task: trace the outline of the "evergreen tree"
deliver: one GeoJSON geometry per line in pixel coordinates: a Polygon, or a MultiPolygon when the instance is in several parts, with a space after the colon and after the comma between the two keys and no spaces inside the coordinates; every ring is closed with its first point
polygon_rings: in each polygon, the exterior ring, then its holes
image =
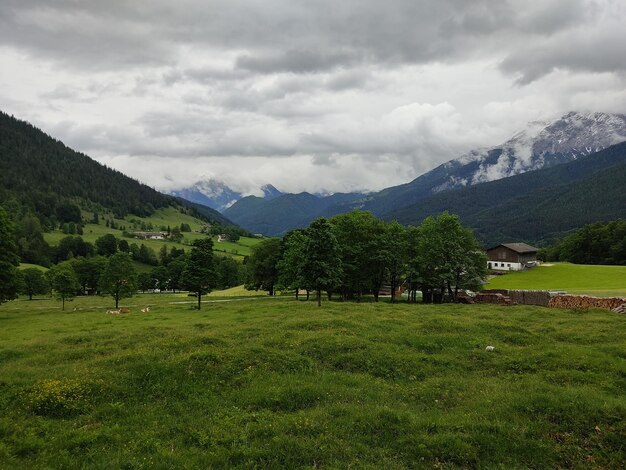
{"type": "Polygon", "coordinates": [[[286,289],[295,289],[295,299],[298,300],[299,288],[307,288],[304,275],[304,250],[307,239],[306,231],[301,229],[297,229],[287,233],[283,239],[282,246],[282,256],[277,265],[279,273],[278,280],[279,285],[286,289]]]}
{"type": "Polygon", "coordinates": [[[19,258],[17,254],[17,248],[14,241],[14,228],[4,208],[0,207],[0,303],[13,299],[17,296],[17,292],[19,285],[17,267],[19,264],[19,258]]]}
{"type": "Polygon", "coordinates": [[[213,241],[209,238],[195,240],[182,275],[182,285],[190,291],[196,293],[198,301],[198,309],[201,309],[201,299],[202,295],[210,292],[215,285],[215,280],[216,276],[215,269],[215,263],[213,253],[213,241]]]}

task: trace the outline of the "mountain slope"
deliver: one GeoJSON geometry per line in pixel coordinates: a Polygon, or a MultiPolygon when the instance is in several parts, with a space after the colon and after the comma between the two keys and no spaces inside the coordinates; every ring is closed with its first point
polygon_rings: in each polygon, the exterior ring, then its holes
{"type": "Polygon", "coordinates": [[[250,196],[243,198],[224,211],[224,215],[246,229],[254,233],[272,236],[281,235],[291,229],[308,225],[313,220],[327,207],[345,200],[352,200],[362,195],[347,193],[338,193],[324,197],[320,197],[304,192],[297,194],[285,194],[270,200],[254,196],[250,196]]]}
{"type": "Polygon", "coordinates": [[[10,202],[37,214],[45,225],[51,226],[58,220],[59,212],[63,207],[69,204],[96,211],[109,210],[119,217],[129,214],[144,216],[154,213],[155,209],[169,207],[184,207],[198,217],[209,222],[224,224],[233,224],[215,211],[209,209],[199,212],[187,202],[163,194],[117,171],[104,166],[87,156],[73,150],[31,125],[0,112],[0,203],[10,202]]]}
{"type": "Polygon", "coordinates": [[[413,204],[421,199],[440,192],[495,180],[575,160],[626,140],[626,115],[620,114],[594,113],[586,114],[571,112],[551,123],[530,123],[526,129],[518,133],[502,145],[493,148],[473,151],[439,166],[408,183],[383,190],[356,201],[336,205],[327,209],[324,215],[329,216],[355,209],[369,210],[377,216],[413,204]]]}
{"type": "Polygon", "coordinates": [[[536,242],[546,237],[551,237],[588,223],[626,216],[626,205],[623,174],[626,163],[626,143],[621,143],[591,155],[581,157],[571,162],[461,189],[438,193],[407,207],[385,213],[382,217],[388,220],[397,220],[401,223],[417,225],[427,216],[447,211],[460,215],[463,222],[474,228],[478,236],[488,243],[525,240],[536,242]]]}

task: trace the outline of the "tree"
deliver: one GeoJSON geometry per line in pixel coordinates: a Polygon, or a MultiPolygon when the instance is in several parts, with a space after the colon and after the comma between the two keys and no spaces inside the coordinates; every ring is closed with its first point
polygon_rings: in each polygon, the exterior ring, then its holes
{"type": "Polygon", "coordinates": [[[95,243],[97,252],[99,255],[108,256],[114,255],[117,251],[118,247],[118,243],[116,237],[111,234],[106,234],[96,239],[95,243]]]}
{"type": "Polygon", "coordinates": [[[118,243],[118,247],[119,251],[121,251],[127,253],[130,251],[130,247],[128,241],[124,239],[121,239],[118,243]]]}
{"type": "Polygon", "coordinates": [[[21,293],[29,296],[29,300],[32,300],[33,295],[44,294],[48,292],[50,288],[48,281],[41,270],[36,268],[28,268],[21,271],[22,277],[21,293]]]}
{"type": "Polygon", "coordinates": [[[282,244],[282,256],[277,265],[279,272],[278,282],[281,287],[295,290],[295,297],[298,301],[299,288],[306,288],[303,268],[304,270],[304,252],[305,244],[307,240],[306,231],[301,229],[296,229],[287,233],[283,239],[282,244]]]}
{"type": "Polygon", "coordinates": [[[167,266],[167,270],[169,279],[169,286],[174,292],[181,289],[182,274],[185,268],[185,263],[184,258],[179,257],[170,262],[167,266]]]}
{"type": "Polygon", "coordinates": [[[49,266],[50,262],[49,256],[51,249],[44,239],[41,224],[38,218],[32,215],[27,215],[18,222],[16,229],[16,236],[18,244],[20,257],[23,262],[31,263],[49,266]]]}
{"type": "Polygon", "coordinates": [[[115,301],[115,308],[118,308],[120,299],[125,298],[132,297],[136,290],[136,275],[132,260],[128,254],[120,252],[115,254],[109,258],[106,266],[100,280],[100,288],[101,292],[109,294],[115,301]]]}
{"type": "Polygon", "coordinates": [[[399,281],[401,276],[406,270],[406,263],[408,247],[407,242],[406,231],[404,227],[396,221],[394,221],[386,225],[385,241],[386,267],[391,289],[391,302],[395,303],[396,291],[399,286],[399,281]]]}
{"type": "Polygon", "coordinates": [[[138,274],[137,286],[144,294],[147,290],[154,288],[155,284],[152,274],[147,272],[142,272],[138,274]]]}
{"type": "Polygon", "coordinates": [[[310,286],[315,290],[318,306],[321,306],[321,290],[333,290],[340,284],[342,271],[341,266],[339,247],[337,240],[327,219],[321,218],[311,223],[306,232],[307,237],[304,246],[303,278],[306,285],[310,286]]]}
{"type": "Polygon", "coordinates": [[[487,271],[487,259],[479,244],[470,230],[462,226],[458,216],[445,212],[436,218],[427,217],[419,228],[418,246],[416,252],[416,258],[412,262],[424,294],[424,302],[432,301],[436,295],[442,299],[446,292],[452,301],[456,301],[459,289],[471,289],[476,290],[480,288],[487,271]]]}
{"type": "Polygon", "coordinates": [[[151,274],[157,288],[163,291],[167,290],[169,282],[169,273],[167,267],[163,266],[158,266],[153,269],[151,274]]]}
{"type": "Polygon", "coordinates": [[[247,280],[245,285],[246,289],[253,290],[267,290],[270,296],[274,295],[275,287],[278,280],[278,263],[281,257],[281,241],[277,238],[270,238],[264,240],[252,247],[251,252],[246,266],[247,270],[247,280]]]}
{"type": "MultiPolygon", "coordinates": [[[[232,258],[222,256],[217,264],[217,275],[218,273],[217,286],[220,289],[227,289],[241,284],[241,264],[232,258]]],[[[177,262],[175,260],[169,267],[170,267],[177,262]]]]}
{"type": "Polygon", "coordinates": [[[0,303],[13,299],[17,296],[17,292],[19,285],[17,267],[19,264],[19,258],[17,252],[17,248],[14,241],[14,228],[4,208],[0,207],[0,303]]]}
{"type": "Polygon", "coordinates": [[[70,263],[71,262],[64,262],[52,267],[48,272],[51,286],[57,299],[62,301],[62,310],[64,310],[64,305],[66,300],[70,301],[74,299],[77,293],[81,289],[75,272],[70,263]]]}
{"type": "Polygon", "coordinates": [[[88,258],[82,257],[76,258],[72,261],[72,265],[77,276],[83,294],[87,294],[90,290],[93,293],[97,292],[99,285],[100,278],[107,264],[107,259],[102,256],[93,256],[88,258]]]}
{"type": "Polygon", "coordinates": [[[209,293],[215,284],[216,273],[215,272],[215,263],[213,253],[213,241],[209,238],[195,240],[187,261],[185,269],[182,274],[182,285],[187,289],[197,295],[198,303],[198,309],[201,310],[201,298],[203,294],[209,293]]]}

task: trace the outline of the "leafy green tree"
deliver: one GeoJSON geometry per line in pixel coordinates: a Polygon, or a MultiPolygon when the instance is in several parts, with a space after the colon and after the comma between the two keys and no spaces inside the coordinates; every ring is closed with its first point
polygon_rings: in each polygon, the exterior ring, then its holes
{"type": "Polygon", "coordinates": [[[88,258],[82,257],[76,258],[72,260],[72,265],[77,276],[83,295],[88,293],[90,291],[93,293],[97,292],[99,285],[100,278],[107,264],[107,259],[102,256],[93,256],[88,258]]]}
{"type": "Polygon", "coordinates": [[[17,292],[19,285],[19,281],[17,267],[19,264],[19,258],[17,252],[17,248],[14,241],[14,228],[4,208],[0,207],[0,303],[13,299],[17,296],[17,292]]]}
{"type": "Polygon", "coordinates": [[[385,248],[385,224],[369,212],[363,211],[352,211],[352,212],[336,216],[331,219],[331,223],[340,248],[340,256],[342,267],[342,280],[340,284],[344,299],[356,296],[359,300],[364,292],[371,292],[377,297],[380,288],[385,276],[386,261],[388,257],[385,248]]]}
{"type": "Polygon", "coordinates": [[[137,285],[138,289],[145,293],[147,290],[154,289],[155,282],[151,273],[147,272],[142,272],[138,274],[137,285]]]}
{"type": "Polygon", "coordinates": [[[238,285],[242,283],[241,274],[241,264],[229,257],[220,257],[217,266],[218,279],[217,286],[220,289],[227,289],[238,285]]]}
{"type": "Polygon", "coordinates": [[[65,300],[72,301],[80,289],[80,285],[75,272],[70,263],[71,262],[63,262],[52,267],[48,272],[50,283],[56,298],[62,301],[62,310],[64,310],[65,300]]]}
{"type": "Polygon", "coordinates": [[[158,264],[158,260],[155,251],[151,248],[142,243],[139,249],[138,255],[136,260],[149,265],[155,266],[158,264]]]}
{"type": "Polygon", "coordinates": [[[111,234],[106,234],[96,239],[95,243],[96,249],[98,254],[104,256],[111,256],[115,254],[118,249],[118,242],[115,236],[111,234]]]}
{"type": "Polygon", "coordinates": [[[120,239],[118,243],[118,250],[127,253],[131,252],[130,251],[130,247],[128,241],[124,239],[120,239]]]}
{"type": "Polygon", "coordinates": [[[282,256],[277,265],[279,273],[278,283],[282,288],[295,290],[295,297],[298,301],[300,288],[307,288],[304,275],[304,265],[305,257],[304,253],[305,245],[307,240],[306,231],[301,229],[296,229],[287,233],[283,239],[282,244],[282,256]]]}
{"type": "Polygon", "coordinates": [[[391,292],[391,302],[394,303],[401,276],[406,273],[406,264],[408,249],[406,230],[402,225],[395,221],[386,225],[385,238],[385,253],[386,257],[385,261],[388,278],[390,282],[391,292]]]}
{"type": "Polygon", "coordinates": [[[253,246],[246,265],[247,271],[247,280],[245,284],[246,289],[253,290],[264,290],[268,291],[269,295],[273,297],[278,278],[278,263],[281,257],[281,241],[277,238],[268,238],[253,246]]]}
{"type": "Polygon", "coordinates": [[[191,232],[191,228],[189,224],[185,223],[181,223],[180,228],[180,232],[191,232]]]}
{"type": "Polygon", "coordinates": [[[333,233],[331,225],[326,218],[321,218],[311,223],[306,232],[307,237],[304,246],[304,262],[302,270],[305,284],[313,289],[316,293],[317,304],[321,307],[321,293],[323,289],[329,291],[336,288],[341,282],[341,278],[342,272],[339,245],[335,236],[333,233]]]}
{"type": "Polygon", "coordinates": [[[151,274],[157,288],[162,291],[166,291],[168,287],[169,281],[169,272],[166,266],[157,266],[152,270],[151,274]]]}
{"type": "Polygon", "coordinates": [[[469,289],[476,290],[480,289],[487,272],[487,258],[470,229],[463,227],[460,222],[458,216],[445,212],[436,218],[430,217],[426,218],[420,227],[420,234],[417,251],[417,258],[412,261],[418,273],[425,301],[433,301],[433,296],[443,298],[446,292],[452,301],[456,301],[459,289],[469,289]]]}
{"type": "Polygon", "coordinates": [[[31,301],[34,295],[45,294],[49,292],[50,286],[47,279],[42,271],[36,268],[28,268],[21,271],[22,278],[21,293],[28,296],[31,301]]]}
{"type": "Polygon", "coordinates": [[[90,243],[85,241],[79,236],[68,236],[61,239],[56,249],[55,258],[57,263],[75,257],[90,257],[94,252],[94,246],[90,243]]]}
{"type": "Polygon", "coordinates": [[[185,267],[185,259],[180,257],[176,258],[167,265],[167,269],[169,280],[169,287],[174,291],[182,289],[182,275],[184,271],[185,267]]]}
{"type": "Polygon", "coordinates": [[[195,240],[182,275],[182,285],[190,291],[196,293],[198,301],[198,309],[201,309],[201,296],[210,292],[215,285],[216,281],[215,264],[213,253],[213,241],[209,238],[195,240]]]}
{"type": "Polygon", "coordinates": [[[100,280],[100,288],[101,292],[108,294],[115,300],[115,308],[118,308],[120,299],[125,298],[132,297],[136,291],[136,274],[132,260],[128,254],[119,252],[113,255],[109,259],[100,280]]]}

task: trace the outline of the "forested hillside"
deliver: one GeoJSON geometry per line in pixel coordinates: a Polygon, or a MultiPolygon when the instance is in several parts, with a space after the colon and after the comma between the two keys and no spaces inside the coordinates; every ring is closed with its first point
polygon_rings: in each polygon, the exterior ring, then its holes
{"type": "Polygon", "coordinates": [[[85,155],[75,151],[30,124],[0,112],[0,204],[8,205],[15,211],[36,213],[44,227],[52,228],[60,222],[80,222],[80,215],[76,212],[76,207],[96,211],[110,210],[117,217],[123,217],[128,214],[143,216],[151,215],[156,209],[170,206],[179,207],[184,206],[193,214],[207,221],[226,225],[233,224],[213,209],[203,208],[201,212],[194,206],[180,199],[165,195],[117,171],[102,165],[85,155]]]}
{"type": "Polygon", "coordinates": [[[602,151],[568,163],[458,190],[443,192],[422,200],[411,206],[387,213],[382,218],[389,220],[397,220],[402,223],[417,225],[428,215],[440,213],[446,210],[459,215],[463,223],[475,229],[477,236],[487,244],[523,240],[531,242],[551,241],[568,231],[589,223],[611,220],[626,216],[626,194],[623,184],[626,179],[626,143],[621,143],[602,151]]]}

